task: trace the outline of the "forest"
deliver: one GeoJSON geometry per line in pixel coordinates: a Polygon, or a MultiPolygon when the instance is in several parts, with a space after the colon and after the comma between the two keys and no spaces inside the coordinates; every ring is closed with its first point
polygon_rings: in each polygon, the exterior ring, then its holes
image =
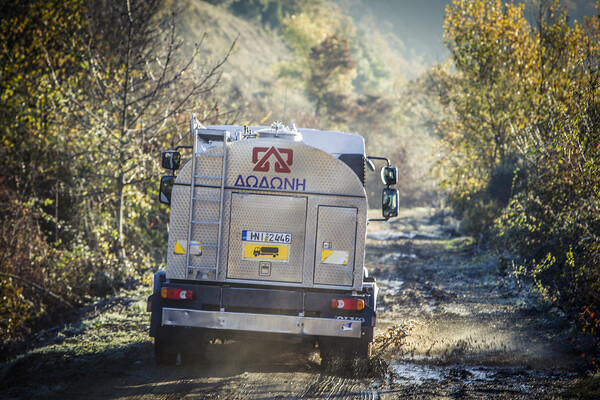
{"type": "MultiPolygon", "coordinates": [[[[363,133],[370,151],[386,153],[400,167],[402,205],[432,205],[460,220],[460,232],[474,238],[483,257],[497,264],[498,269],[570,316],[583,329],[597,335],[600,318],[600,1],[596,17],[574,22],[558,1],[544,1],[537,7],[534,21],[526,16],[524,3],[476,0],[452,0],[446,8],[443,29],[449,59],[427,69],[416,78],[407,79],[400,70],[410,64],[391,49],[384,36],[362,30],[333,3],[322,0],[212,0],[208,3],[262,28],[283,43],[286,54],[271,65],[272,81],[251,94],[232,77],[228,65],[245,41],[237,34],[215,53],[208,35],[184,35],[179,19],[193,1],[32,0],[0,3],[0,256],[0,338],[4,351],[40,330],[68,320],[80,307],[132,285],[149,284],[153,272],[164,267],[169,209],[158,202],[159,160],[162,151],[188,142],[189,116],[195,112],[203,124],[267,124],[281,112],[282,94],[298,126],[363,133]]],[[[252,77],[263,73],[250,60],[243,70],[252,77]]]]}

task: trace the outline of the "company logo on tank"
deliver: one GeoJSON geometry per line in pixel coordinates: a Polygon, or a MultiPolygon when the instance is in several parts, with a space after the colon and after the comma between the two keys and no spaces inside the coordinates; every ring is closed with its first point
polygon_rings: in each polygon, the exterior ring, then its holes
{"type": "MultiPolygon", "coordinates": [[[[294,164],[293,149],[279,148],[272,146],[270,148],[264,147],[257,147],[253,148],[252,155],[253,171],[270,173],[272,169],[275,173],[283,173],[288,174],[292,172],[290,167],[294,164]]],[[[306,191],[306,179],[302,179],[283,176],[260,177],[255,175],[246,175],[239,174],[234,184],[237,187],[283,190],[290,191],[306,191]]]]}

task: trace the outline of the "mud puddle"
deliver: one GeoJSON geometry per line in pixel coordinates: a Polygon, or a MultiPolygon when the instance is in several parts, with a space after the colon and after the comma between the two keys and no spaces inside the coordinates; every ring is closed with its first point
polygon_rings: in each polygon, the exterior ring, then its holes
{"type": "Polygon", "coordinates": [[[380,354],[388,363],[391,382],[387,390],[380,390],[380,398],[404,395],[419,398],[550,398],[559,396],[585,366],[581,355],[587,353],[589,344],[564,317],[553,313],[541,301],[528,293],[500,283],[503,279],[493,261],[479,253],[477,243],[469,238],[460,237],[431,210],[417,209],[406,213],[392,223],[369,225],[367,262],[380,287],[378,303],[378,344],[380,354]]]}
{"type": "Polygon", "coordinates": [[[471,386],[485,386],[506,385],[510,384],[518,386],[525,391],[528,387],[527,382],[548,380],[548,383],[554,384],[567,381],[577,374],[562,371],[542,370],[536,370],[516,367],[471,366],[459,364],[443,366],[438,366],[430,364],[419,364],[404,362],[394,362],[390,366],[395,382],[401,385],[414,386],[420,386],[430,384],[439,384],[455,382],[471,386]]]}

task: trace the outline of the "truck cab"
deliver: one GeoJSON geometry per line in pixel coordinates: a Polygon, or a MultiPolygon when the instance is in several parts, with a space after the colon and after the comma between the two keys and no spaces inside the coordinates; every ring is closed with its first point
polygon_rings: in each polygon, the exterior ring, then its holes
{"type": "Polygon", "coordinates": [[[298,128],[277,123],[271,126],[218,126],[198,127],[193,117],[190,129],[193,141],[190,158],[180,170],[181,153],[176,150],[163,153],[163,166],[173,172],[161,179],[161,201],[170,205],[170,223],[166,271],[156,272],[153,293],[148,300],[148,308],[151,313],[150,335],[155,339],[155,360],[162,364],[172,364],[201,356],[206,344],[215,339],[231,339],[270,335],[273,339],[310,341],[318,343],[324,362],[339,356],[346,358],[369,356],[376,319],[377,284],[373,278],[369,278],[364,266],[367,217],[367,196],[364,188],[366,167],[373,167],[371,159],[387,161],[381,172],[385,187],[382,193],[383,220],[398,214],[398,191],[390,187],[397,183],[397,170],[385,158],[365,156],[363,137],[355,134],[298,128]]]}

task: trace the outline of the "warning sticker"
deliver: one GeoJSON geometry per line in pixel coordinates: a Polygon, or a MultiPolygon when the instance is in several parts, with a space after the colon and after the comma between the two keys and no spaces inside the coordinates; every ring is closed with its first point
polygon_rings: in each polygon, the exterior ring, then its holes
{"type": "MultiPolygon", "coordinates": [[[[183,240],[179,241],[176,241],[174,249],[174,254],[182,255],[186,255],[186,249],[188,246],[188,242],[183,240]]],[[[191,241],[189,244],[189,250],[191,255],[198,256],[202,255],[202,251],[200,242],[195,241],[191,241]]]]}
{"type": "Polygon", "coordinates": [[[321,263],[325,264],[344,265],[348,264],[349,253],[347,251],[333,250],[322,250],[321,259],[321,263]]]}
{"type": "Polygon", "coordinates": [[[190,255],[197,256],[201,256],[202,254],[201,243],[196,241],[191,241],[189,247],[190,255]]]}
{"type": "Polygon", "coordinates": [[[289,258],[289,246],[285,245],[267,245],[263,243],[256,243],[252,244],[244,244],[244,259],[263,259],[280,260],[287,261],[289,258]]]}
{"type": "Polygon", "coordinates": [[[186,248],[187,246],[187,241],[176,241],[174,250],[174,254],[186,254],[185,246],[186,248]]]}

